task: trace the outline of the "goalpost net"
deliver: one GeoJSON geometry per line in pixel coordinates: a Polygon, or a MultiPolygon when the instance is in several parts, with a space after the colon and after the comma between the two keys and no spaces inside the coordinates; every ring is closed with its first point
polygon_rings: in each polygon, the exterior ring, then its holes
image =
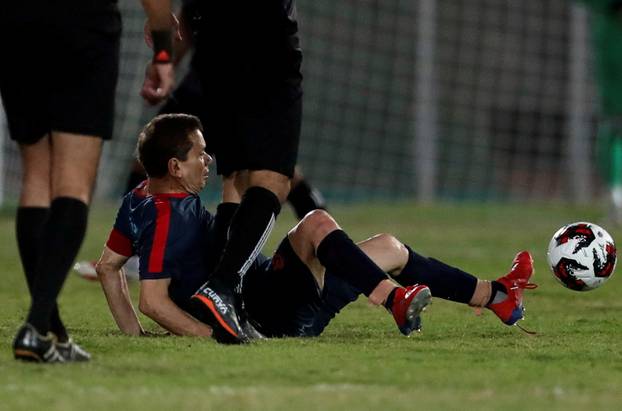
{"type": "MultiPolygon", "coordinates": [[[[587,202],[600,188],[594,165],[593,146],[595,135],[594,119],[597,108],[590,66],[592,61],[589,34],[589,17],[586,11],[566,0],[533,0],[511,1],[483,0],[297,0],[301,41],[305,55],[303,65],[305,94],[303,125],[299,161],[305,175],[331,201],[367,201],[406,198],[425,200],[524,200],[560,198],[587,202]]],[[[155,112],[146,108],[138,94],[150,53],[143,41],[144,14],[138,1],[121,1],[124,29],[114,137],[105,147],[97,187],[97,196],[112,199],[122,194],[130,167],[138,130],[155,112]]],[[[2,194],[6,202],[15,201],[19,188],[19,159],[15,145],[8,137],[2,123],[2,194]]]]}

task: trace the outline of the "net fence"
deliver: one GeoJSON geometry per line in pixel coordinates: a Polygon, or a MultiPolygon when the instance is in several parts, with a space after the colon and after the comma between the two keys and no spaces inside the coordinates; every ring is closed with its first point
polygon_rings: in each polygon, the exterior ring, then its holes
{"type": "MultiPolygon", "coordinates": [[[[566,0],[531,0],[513,1],[483,0],[298,0],[298,14],[304,55],[305,94],[303,126],[299,163],[305,175],[331,201],[391,200],[404,198],[466,200],[542,200],[557,198],[587,201],[600,190],[593,154],[597,105],[593,90],[588,12],[566,0]]],[[[149,53],[142,40],[143,13],[137,1],[121,0],[124,28],[114,141],[106,145],[96,191],[100,197],[112,198],[122,194],[139,128],[155,111],[144,106],[138,94],[149,53]]],[[[9,202],[18,195],[20,170],[16,147],[3,132],[3,198],[9,202]]]]}

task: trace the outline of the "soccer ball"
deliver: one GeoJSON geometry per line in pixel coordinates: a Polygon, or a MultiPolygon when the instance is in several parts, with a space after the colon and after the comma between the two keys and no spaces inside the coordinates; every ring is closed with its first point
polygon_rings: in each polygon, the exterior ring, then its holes
{"type": "Polygon", "coordinates": [[[616,248],[612,237],[600,226],[587,222],[578,222],[563,226],[554,234],[549,244],[547,257],[554,276],[561,284],[570,289],[577,291],[588,291],[599,287],[607,281],[614,271],[616,263],[616,248]]]}

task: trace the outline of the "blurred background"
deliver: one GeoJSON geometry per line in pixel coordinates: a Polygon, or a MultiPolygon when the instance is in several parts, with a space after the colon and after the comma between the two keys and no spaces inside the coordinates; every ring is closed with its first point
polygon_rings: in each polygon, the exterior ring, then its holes
{"type": "MultiPolygon", "coordinates": [[[[411,198],[421,201],[520,201],[560,199],[582,203],[591,202],[604,191],[595,166],[594,146],[598,108],[592,72],[593,58],[590,36],[590,15],[586,9],[568,0],[297,0],[301,42],[304,50],[305,102],[299,162],[305,174],[330,202],[380,201],[411,198]]],[[[156,111],[144,105],[139,95],[145,65],[151,53],[143,41],[144,14],[137,0],[120,0],[124,27],[114,140],[106,145],[97,186],[97,198],[116,200],[125,188],[138,130],[156,111]]],[[[16,146],[8,136],[3,112],[0,116],[0,202],[13,205],[18,197],[20,169],[16,146]]],[[[217,198],[220,194],[213,183],[207,197],[217,198]]]]}

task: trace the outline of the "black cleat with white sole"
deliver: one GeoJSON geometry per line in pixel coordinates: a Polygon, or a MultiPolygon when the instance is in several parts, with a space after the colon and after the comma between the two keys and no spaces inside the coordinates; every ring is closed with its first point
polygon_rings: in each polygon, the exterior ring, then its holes
{"type": "Polygon", "coordinates": [[[194,305],[193,314],[197,319],[210,325],[214,332],[214,337],[218,342],[228,344],[238,344],[248,342],[249,339],[240,323],[236,309],[238,305],[238,298],[230,288],[226,286],[220,281],[216,279],[212,279],[201,287],[191,298],[191,303],[194,305]]]}
{"type": "Polygon", "coordinates": [[[83,362],[90,361],[91,355],[80,346],[76,343],[70,337],[69,340],[65,342],[56,342],[56,348],[58,352],[65,362],[83,362]]]}
{"type": "Polygon", "coordinates": [[[32,362],[49,363],[63,363],[65,361],[56,348],[55,339],[51,334],[43,336],[31,325],[26,322],[19,330],[13,342],[13,346],[14,358],[19,360],[32,362]]]}

